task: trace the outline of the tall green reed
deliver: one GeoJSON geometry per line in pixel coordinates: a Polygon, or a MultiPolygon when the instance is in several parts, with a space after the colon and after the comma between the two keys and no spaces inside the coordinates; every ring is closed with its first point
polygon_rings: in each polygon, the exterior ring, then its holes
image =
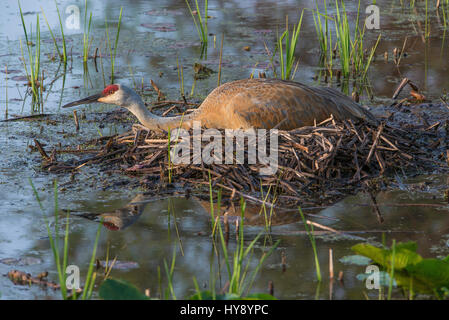
{"type": "Polygon", "coordinates": [[[449,12],[446,11],[449,10],[449,6],[447,4],[449,1],[443,1],[440,8],[441,8],[442,15],[443,19],[443,24],[445,29],[447,28],[448,20],[447,12],[448,14],[449,12]]]}
{"type": "Polygon", "coordinates": [[[321,53],[324,57],[325,63],[332,78],[332,73],[334,54],[332,39],[332,31],[329,25],[329,20],[333,20],[335,25],[335,38],[337,53],[340,65],[341,74],[344,79],[354,78],[355,79],[365,80],[376,50],[381,38],[380,33],[376,42],[369,51],[365,47],[365,24],[363,28],[359,27],[360,21],[361,0],[358,1],[356,19],[353,30],[351,27],[346,9],[345,2],[341,0],[335,0],[336,13],[334,18],[328,15],[326,2],[324,0],[324,13],[319,12],[318,3],[314,12],[314,22],[317,35],[320,45],[321,53]],[[324,22],[320,19],[324,17],[324,22]]]}
{"type": "Polygon", "coordinates": [[[180,93],[181,97],[185,97],[184,88],[184,81],[183,66],[179,64],[179,59],[177,55],[176,62],[177,62],[178,80],[180,89],[180,93]]]}
{"type": "Polygon", "coordinates": [[[427,40],[430,36],[429,15],[428,17],[428,0],[425,0],[425,37],[427,40]]]}
{"type": "Polygon", "coordinates": [[[89,21],[87,21],[87,0],[85,0],[84,24],[83,29],[83,62],[87,64],[89,54],[89,50],[90,46],[89,37],[91,28],[92,16],[92,12],[90,12],[89,19],[89,21]]]}
{"type": "Polygon", "coordinates": [[[256,267],[250,272],[249,267],[254,254],[255,246],[263,233],[259,233],[246,247],[244,240],[244,218],[246,207],[246,203],[242,197],[240,200],[240,207],[241,211],[240,220],[240,225],[238,231],[238,237],[233,254],[228,251],[226,238],[223,231],[220,218],[221,204],[221,192],[218,193],[218,214],[215,218],[211,175],[209,171],[209,188],[211,208],[211,214],[212,222],[216,221],[212,229],[212,234],[217,229],[226,267],[229,282],[227,292],[228,294],[243,297],[248,294],[253,286],[256,277],[265,261],[272,253],[280,243],[280,239],[266,252],[264,252],[258,262],[256,267]]]}
{"type": "MultiPolygon", "coordinates": [[[[351,39],[349,23],[344,2],[341,0],[341,7],[343,11],[340,11],[339,0],[336,0],[336,9],[337,11],[335,23],[336,25],[336,35],[341,68],[342,74],[345,78],[349,78],[351,70],[351,59],[354,46],[351,39]]],[[[354,33],[355,37],[359,36],[358,35],[358,24],[360,4],[360,0],[359,1],[357,16],[357,20],[354,33]]]]}
{"type": "Polygon", "coordinates": [[[309,230],[307,222],[302,211],[300,207],[298,207],[299,212],[301,216],[303,223],[310,240],[312,247],[314,255],[315,264],[316,270],[316,276],[318,281],[321,282],[322,278],[321,274],[319,261],[317,251],[315,238],[313,232],[314,232],[313,225],[310,226],[310,230],[309,230]]]}
{"type": "Polygon", "coordinates": [[[196,16],[189,3],[188,0],[185,0],[188,7],[190,13],[193,19],[201,44],[201,58],[205,53],[207,57],[208,32],[208,0],[205,0],[204,5],[204,15],[203,17],[199,7],[198,0],[194,0],[196,8],[196,16]]]}
{"type": "MultiPolygon", "coordinates": [[[[50,230],[50,224],[44,207],[36,189],[31,179],[28,180],[32,188],[35,197],[43,214],[54,260],[56,265],[62,298],[66,300],[70,298],[77,299],[77,291],[73,289],[71,297],[66,284],[67,276],[66,272],[68,264],[69,234],[69,213],[66,214],[66,219],[64,237],[62,261],[59,251],[59,215],[58,192],[56,178],[53,185],[54,193],[54,230],[50,230]]],[[[95,265],[96,252],[102,224],[102,220],[98,226],[93,250],[87,274],[84,287],[82,291],[81,299],[86,300],[92,297],[93,290],[96,274],[93,270],[95,265]]]]}
{"type": "Polygon", "coordinates": [[[391,262],[391,267],[389,275],[389,282],[387,298],[389,300],[391,300],[392,291],[394,278],[395,265],[396,251],[396,241],[397,240],[393,239],[392,248],[392,254],[390,264],[391,262]]]}
{"type": "Polygon", "coordinates": [[[64,63],[68,62],[67,61],[67,51],[65,38],[63,24],[62,20],[56,0],[55,1],[55,5],[57,10],[60,29],[62,40],[63,49],[62,58],[64,63]]]}
{"type": "MultiPolygon", "coordinates": [[[[169,291],[171,295],[173,300],[176,300],[176,297],[174,289],[173,280],[174,271],[176,258],[176,244],[174,247],[171,264],[169,269],[167,262],[164,258],[164,267],[166,272],[168,283],[168,291],[169,291]]],[[[165,299],[168,299],[168,293],[166,290],[165,299]]]]}
{"type": "Polygon", "coordinates": [[[45,21],[48,29],[53,40],[54,45],[59,59],[63,59],[63,56],[60,51],[56,38],[51,28],[44,12],[41,6],[41,11],[45,21]]]}
{"type": "Polygon", "coordinates": [[[8,117],[8,68],[6,64],[5,66],[5,119],[9,118],[8,117]]]}
{"type": "Polygon", "coordinates": [[[107,18],[105,18],[105,26],[107,38],[107,41],[110,55],[111,63],[111,83],[114,83],[114,78],[115,62],[116,54],[118,43],[121,26],[121,22],[122,16],[123,7],[121,7],[119,17],[117,28],[117,31],[115,41],[114,50],[112,50],[112,48],[109,35],[109,29],[108,25],[107,18]]]}
{"type": "Polygon", "coordinates": [[[331,19],[328,15],[326,0],[324,0],[324,13],[320,13],[318,6],[318,2],[316,2],[316,10],[313,11],[314,24],[317,36],[318,36],[321,52],[324,55],[328,53],[329,48],[332,48],[332,42],[328,40],[332,33],[329,27],[329,20],[331,19]],[[323,23],[321,17],[325,18],[323,23]]]}
{"type": "Polygon", "coordinates": [[[56,1],[55,0],[55,5],[57,10],[60,28],[61,35],[62,39],[63,50],[62,54],[59,47],[55,36],[50,26],[42,7],[41,6],[41,11],[46,23],[48,29],[52,38],[59,58],[65,63],[67,62],[67,55],[65,38],[62,20],[61,17],[56,1]]]}
{"type": "Polygon", "coordinates": [[[320,61],[327,69],[331,78],[333,73],[332,66],[333,68],[333,50],[332,35],[332,31],[330,27],[330,20],[333,20],[328,14],[326,1],[324,0],[324,13],[319,13],[318,2],[316,2],[316,10],[313,11],[313,16],[316,33],[319,40],[320,46],[320,61]],[[323,16],[324,22],[322,21],[321,17],[323,16]]]}
{"type": "Polygon", "coordinates": [[[290,33],[288,21],[288,16],[286,16],[286,23],[285,30],[282,35],[278,38],[277,43],[277,49],[279,53],[279,57],[281,72],[281,78],[284,80],[290,80],[294,79],[297,69],[299,65],[299,59],[295,59],[295,52],[297,45],[301,28],[304,10],[302,10],[301,14],[300,19],[297,25],[293,25],[293,29],[291,32],[291,39],[290,37],[290,33]],[[296,66],[294,66],[296,61],[296,66]]]}
{"type": "Polygon", "coordinates": [[[39,86],[40,67],[41,61],[40,59],[41,51],[40,47],[41,43],[40,32],[39,15],[37,15],[36,22],[36,28],[34,42],[34,54],[32,49],[33,45],[33,39],[32,28],[30,34],[28,34],[24,19],[22,11],[19,0],[18,3],[22,25],[25,37],[26,45],[28,56],[28,60],[30,68],[28,71],[28,69],[24,55],[23,50],[22,40],[20,38],[20,44],[22,56],[22,60],[32,93],[32,111],[38,111],[40,106],[40,96],[39,90],[44,90],[40,84],[39,86]]]}

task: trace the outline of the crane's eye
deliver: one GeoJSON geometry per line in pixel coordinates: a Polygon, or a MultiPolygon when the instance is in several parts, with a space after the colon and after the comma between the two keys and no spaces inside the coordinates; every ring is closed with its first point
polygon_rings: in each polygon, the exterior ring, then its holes
{"type": "Polygon", "coordinates": [[[115,91],[111,90],[110,89],[109,94],[113,94],[114,92],[115,91]]]}

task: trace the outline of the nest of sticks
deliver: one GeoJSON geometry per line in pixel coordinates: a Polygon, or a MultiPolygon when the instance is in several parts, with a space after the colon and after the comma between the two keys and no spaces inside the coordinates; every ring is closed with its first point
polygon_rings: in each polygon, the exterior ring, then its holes
{"type": "MultiPolygon", "coordinates": [[[[315,126],[305,127],[290,131],[279,131],[278,140],[278,170],[276,174],[266,176],[260,175],[261,164],[219,164],[181,164],[175,165],[169,162],[169,140],[167,134],[153,132],[140,125],[134,125],[132,131],[119,135],[97,139],[88,143],[96,145],[95,154],[65,161],[57,161],[55,156],[47,157],[43,167],[52,172],[74,171],[86,165],[97,164],[104,171],[120,172],[127,175],[139,177],[142,185],[155,194],[174,184],[191,187],[202,187],[203,193],[208,196],[209,184],[233,195],[237,194],[249,199],[261,199],[266,195],[291,204],[311,205],[328,204],[372,185],[371,181],[380,181],[386,172],[414,173],[444,171],[448,169],[447,159],[441,147],[441,131],[437,126],[424,129],[404,128],[383,122],[377,126],[364,123],[354,123],[350,121],[335,121],[331,118],[315,126]]],[[[203,141],[203,146],[209,143],[203,141]]],[[[443,139],[447,139],[447,132],[443,139]]]]}

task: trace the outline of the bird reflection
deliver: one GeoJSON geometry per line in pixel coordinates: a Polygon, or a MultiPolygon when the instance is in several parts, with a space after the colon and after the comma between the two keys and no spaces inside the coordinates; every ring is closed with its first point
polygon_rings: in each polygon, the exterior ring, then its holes
{"type": "MultiPolygon", "coordinates": [[[[113,211],[102,213],[92,213],[80,215],[90,220],[102,221],[103,226],[110,230],[115,231],[123,230],[137,222],[144,212],[146,208],[150,206],[160,199],[156,199],[139,194],[126,205],[113,211]]],[[[296,222],[302,220],[297,209],[285,210],[273,209],[268,205],[264,207],[258,204],[246,203],[243,217],[245,225],[259,226],[274,225],[282,225],[296,222]]],[[[232,203],[227,206],[222,205],[219,207],[215,202],[214,207],[214,212],[215,216],[220,208],[220,217],[227,216],[230,224],[241,218],[241,205],[232,203]]],[[[193,201],[200,205],[200,209],[206,215],[210,216],[211,210],[210,202],[193,197],[189,197],[189,201],[193,201]]]]}

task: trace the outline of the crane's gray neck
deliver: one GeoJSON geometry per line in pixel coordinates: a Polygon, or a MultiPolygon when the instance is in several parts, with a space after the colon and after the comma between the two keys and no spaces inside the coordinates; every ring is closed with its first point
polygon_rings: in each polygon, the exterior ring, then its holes
{"type": "Polygon", "coordinates": [[[197,113],[196,111],[190,114],[182,116],[168,117],[161,117],[149,111],[142,100],[139,95],[134,92],[132,92],[122,106],[127,108],[130,112],[134,114],[141,123],[143,125],[149,129],[156,131],[167,131],[178,128],[190,129],[192,126],[197,113]]]}

